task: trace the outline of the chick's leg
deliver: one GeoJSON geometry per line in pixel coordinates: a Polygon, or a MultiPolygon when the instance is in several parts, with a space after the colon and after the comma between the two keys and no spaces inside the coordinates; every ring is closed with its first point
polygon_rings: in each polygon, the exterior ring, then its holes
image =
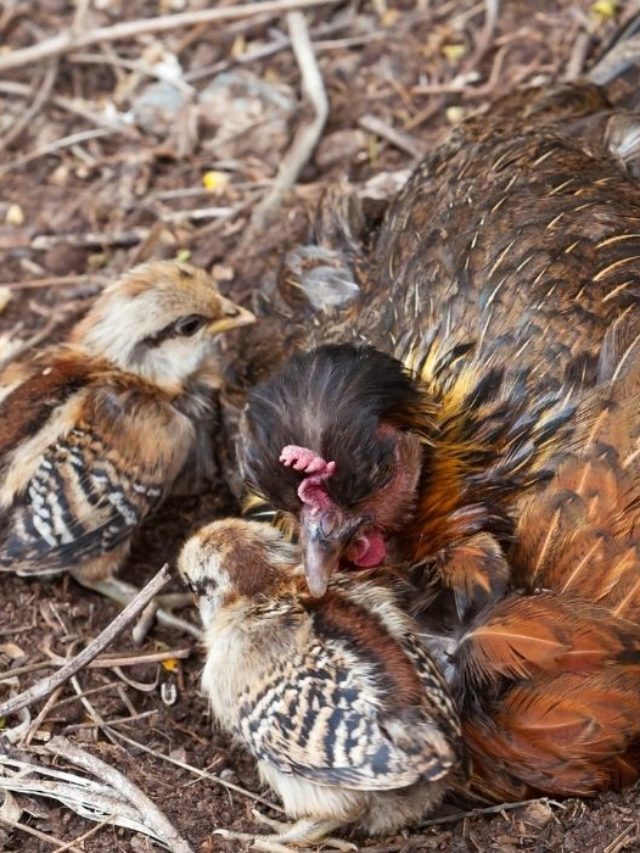
{"type": "MultiPolygon", "coordinates": [[[[189,593],[178,593],[157,596],[147,605],[133,631],[134,641],[142,642],[155,618],[158,623],[191,635],[198,639],[202,639],[202,633],[197,627],[189,622],[174,615],[171,611],[187,606],[193,602],[193,596],[189,593]]],[[[138,588],[111,575],[107,577],[99,578],[92,577],[88,572],[71,572],[77,582],[86,588],[98,593],[122,606],[126,606],[135,596],[139,592],[138,588]]]]}
{"type": "Polygon", "coordinates": [[[266,817],[254,809],[253,814],[258,822],[263,823],[276,831],[274,835],[268,836],[246,833],[237,833],[221,830],[216,831],[222,838],[239,840],[252,843],[252,848],[270,853],[298,853],[302,849],[308,849],[319,845],[343,852],[357,850],[356,845],[340,839],[327,837],[329,833],[344,825],[343,821],[332,819],[324,819],[304,818],[292,823],[281,822],[266,817]]]}

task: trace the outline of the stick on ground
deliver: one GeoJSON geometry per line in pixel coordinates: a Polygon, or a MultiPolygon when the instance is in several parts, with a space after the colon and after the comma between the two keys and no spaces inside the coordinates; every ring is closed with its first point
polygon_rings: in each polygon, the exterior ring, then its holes
{"type": "Polygon", "coordinates": [[[76,766],[88,771],[99,779],[106,782],[123,795],[131,804],[135,806],[149,828],[167,844],[172,853],[193,853],[192,849],[165,816],[143,792],[124,775],[113,767],[68,741],[65,737],[56,736],[43,749],[55,756],[61,757],[76,766]]]}
{"type": "Polygon", "coordinates": [[[111,41],[134,38],[141,35],[165,32],[175,29],[226,20],[248,17],[259,14],[268,14],[275,15],[295,9],[329,5],[337,0],[260,0],[259,2],[247,3],[230,6],[200,9],[181,13],[121,22],[108,27],[102,27],[81,32],[77,32],[70,28],[59,34],[22,49],[7,52],[0,57],[0,73],[26,65],[30,65],[50,57],[59,56],[73,50],[111,41]]]}
{"type": "Polygon", "coordinates": [[[170,576],[168,564],[165,565],[102,632],[75,657],[53,674],[39,681],[27,690],[0,705],[0,717],[8,716],[47,696],[54,690],[78,672],[99,654],[127,625],[131,623],[147,604],[167,582],[170,576]]]}
{"type": "Polygon", "coordinates": [[[299,130],[292,144],[283,159],[271,189],[256,209],[253,215],[249,234],[255,229],[262,228],[269,211],[279,206],[283,196],[293,185],[315,149],[325,126],[329,111],[328,96],[317,63],[304,15],[300,12],[291,12],[286,16],[292,46],[302,76],[302,90],[314,108],[314,119],[299,130]]]}

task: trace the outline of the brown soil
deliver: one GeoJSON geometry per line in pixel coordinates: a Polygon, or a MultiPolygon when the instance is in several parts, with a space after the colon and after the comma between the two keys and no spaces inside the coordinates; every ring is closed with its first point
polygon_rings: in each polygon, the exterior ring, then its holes
{"type": "MultiPolygon", "coordinates": [[[[236,251],[251,215],[307,109],[300,105],[298,69],[289,48],[246,62],[247,56],[287,35],[284,18],[263,16],[97,46],[61,58],[50,74],[51,88],[22,133],[0,151],[0,283],[10,284],[14,296],[0,318],[0,331],[26,337],[54,318],[58,335],[104,282],[140,259],[188,253],[193,261],[214,270],[223,289],[238,295],[271,287],[282,252],[305,233],[313,203],[325,183],[347,176],[353,182],[412,165],[410,153],[362,129],[360,119],[369,114],[407,135],[410,144],[429,146],[445,136],[452,123],[517,84],[557,80],[583,66],[638,4],[613,3],[613,16],[594,13],[590,0],[516,0],[502,4],[495,30],[483,39],[485,4],[464,0],[447,2],[378,0],[327,6],[308,15],[332,109],[321,144],[274,224],[248,248],[236,251]],[[122,61],[153,64],[160,52],[178,59],[186,75],[202,72],[177,112],[148,111],[150,78],[122,66],[122,61]],[[135,117],[125,132],[114,132],[31,158],[41,147],[94,127],[106,104],[135,117]],[[240,75],[225,104],[198,105],[197,97],[221,71],[240,75]],[[248,102],[259,130],[243,127],[231,138],[221,139],[221,128],[245,116],[248,102]],[[210,170],[228,175],[218,194],[203,189],[203,175],[210,170]],[[205,208],[232,208],[226,218],[200,218],[189,211],[205,208]],[[415,87],[443,88],[457,78],[461,91],[421,93],[415,87]],[[84,116],[60,107],[72,99],[84,116]]],[[[172,672],[158,663],[126,669],[129,682],[159,683],[148,692],[123,681],[113,669],[84,670],[78,677],[82,690],[107,689],[88,696],[90,708],[80,704],[71,685],[64,688],[33,741],[37,746],[54,734],[63,734],[121,769],[153,799],[198,852],[241,850],[240,842],[225,842],[212,834],[215,827],[251,831],[253,800],[169,762],[178,761],[270,798],[260,787],[252,761],[215,730],[197,685],[203,658],[194,641],[156,627],[141,651],[188,647],[192,653],[172,672]],[[145,717],[111,725],[130,741],[110,739],[94,718],[145,717]],[[171,707],[162,703],[162,681],[176,684],[179,698],[171,707]],[[155,752],[143,752],[132,740],[155,752]]],[[[402,838],[361,842],[361,849],[372,851],[603,851],[640,850],[638,790],[583,801],[537,803],[491,815],[458,817],[402,838]]],[[[0,644],[0,670],[46,661],[45,648],[63,656],[77,644],[93,637],[114,617],[117,608],[65,579],[36,584],[9,576],[2,579],[0,644]]],[[[140,583],[174,555],[185,535],[201,521],[235,509],[229,492],[222,487],[203,497],[174,499],[145,527],[127,565],[126,576],[140,583]]],[[[46,842],[0,824],[0,851],[49,851],[82,835],[92,826],[56,802],[19,797],[25,824],[51,838],[46,842]]],[[[75,4],[63,0],[0,4],[1,40],[15,50],[72,27],[75,4]]],[[[128,3],[90,3],[80,28],[108,25],[122,20],[208,6],[203,0],[128,3]]],[[[5,73],[0,80],[29,88],[4,95],[0,142],[47,84],[48,62],[5,73]]],[[[83,844],[86,851],[143,851],[157,848],[142,836],[106,825],[83,844]]],[[[0,699],[26,688],[44,673],[37,671],[0,685],[0,699]]],[[[131,638],[124,633],[112,650],[135,654],[131,638]]]]}

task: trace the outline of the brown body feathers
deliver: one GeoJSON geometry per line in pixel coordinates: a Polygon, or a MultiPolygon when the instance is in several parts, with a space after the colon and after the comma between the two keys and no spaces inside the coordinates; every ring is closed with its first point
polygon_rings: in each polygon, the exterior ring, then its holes
{"type": "Polygon", "coordinates": [[[439,801],[448,781],[460,767],[459,723],[444,679],[418,639],[412,621],[397,607],[392,589],[372,583],[361,584],[346,576],[335,578],[325,598],[315,602],[305,591],[298,550],[285,542],[271,526],[232,520],[208,525],[186,543],[179,561],[180,571],[198,595],[208,651],[202,682],[217,717],[257,758],[262,775],[283,799],[287,815],[328,830],[352,822],[373,833],[391,831],[419,818],[439,801]],[[254,576],[250,586],[246,580],[248,571],[254,576]]]}

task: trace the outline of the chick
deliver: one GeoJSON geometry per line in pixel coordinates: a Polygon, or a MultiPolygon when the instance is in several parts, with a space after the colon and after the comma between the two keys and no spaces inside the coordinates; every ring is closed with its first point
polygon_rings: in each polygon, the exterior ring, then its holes
{"type": "Polygon", "coordinates": [[[84,318],[71,331],[64,343],[43,349],[27,360],[10,364],[0,375],[0,569],[26,577],[55,575],[67,570],[83,583],[125,602],[134,589],[111,578],[128,554],[132,536],[146,515],[162,502],[188,461],[197,441],[198,427],[211,407],[213,387],[220,383],[213,352],[214,339],[222,332],[254,321],[253,315],[220,295],[207,273],[182,263],[163,261],[139,266],[105,289],[84,318]]]}
{"type": "Polygon", "coordinates": [[[225,520],[205,526],[185,544],[178,561],[179,571],[197,595],[204,629],[207,654],[202,683],[216,717],[257,758],[260,774],[282,799],[287,816],[297,821],[274,836],[229,836],[253,841],[258,850],[279,850],[285,842],[301,845],[318,842],[338,827],[353,825],[369,834],[393,832],[417,820],[437,804],[461,765],[460,724],[446,682],[415,634],[412,620],[397,607],[392,588],[339,573],[334,576],[323,599],[314,599],[307,593],[300,551],[273,528],[255,521],[225,520]]]}

